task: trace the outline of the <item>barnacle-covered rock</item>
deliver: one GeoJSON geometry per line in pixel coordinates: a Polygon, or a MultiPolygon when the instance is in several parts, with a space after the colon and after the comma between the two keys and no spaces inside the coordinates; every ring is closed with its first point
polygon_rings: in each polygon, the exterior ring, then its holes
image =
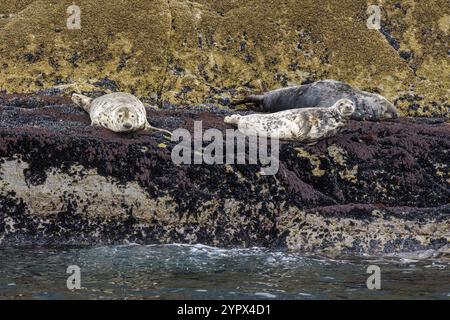
{"type": "MultiPolygon", "coordinates": [[[[167,141],[160,133],[136,133],[129,135],[119,135],[102,128],[91,127],[88,114],[72,105],[69,98],[27,94],[0,94],[0,245],[35,244],[88,244],[133,242],[142,243],[199,243],[224,247],[261,246],[309,251],[378,253],[438,249],[450,243],[450,176],[448,168],[450,161],[450,124],[441,119],[404,119],[382,122],[350,122],[340,134],[312,145],[283,142],[280,146],[279,169],[276,175],[261,175],[261,166],[249,164],[207,165],[175,165],[170,155],[176,142],[167,141]]],[[[194,121],[202,121],[203,129],[216,128],[225,133],[230,128],[222,120],[230,112],[220,108],[189,107],[173,109],[169,107],[159,110],[148,107],[149,120],[153,125],[171,130],[183,127],[193,133],[194,121]]]]}

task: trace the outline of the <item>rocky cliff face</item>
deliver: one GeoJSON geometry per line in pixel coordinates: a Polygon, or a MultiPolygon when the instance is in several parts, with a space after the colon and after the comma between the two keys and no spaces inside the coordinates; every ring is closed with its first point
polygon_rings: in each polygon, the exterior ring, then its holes
{"type": "Polygon", "coordinates": [[[450,79],[449,51],[450,7],[447,0],[421,1],[417,0],[381,1],[381,30],[372,30],[367,27],[367,8],[372,2],[364,0],[321,1],[309,0],[284,1],[250,0],[245,2],[232,0],[124,0],[75,1],[81,10],[81,30],[67,30],[67,7],[75,3],[71,0],[2,0],[0,6],[0,88],[12,91],[28,92],[57,86],[71,90],[92,90],[101,89],[130,91],[160,103],[166,101],[178,104],[202,103],[207,102],[226,104],[232,95],[269,89],[328,78],[345,81],[362,89],[380,93],[392,100],[405,115],[417,115],[448,116],[450,79]]]}
{"type": "MultiPolygon", "coordinates": [[[[1,94],[0,101],[0,244],[59,243],[86,244],[134,242],[143,243],[199,243],[227,247],[263,246],[311,251],[378,253],[440,248],[450,243],[450,176],[448,168],[450,161],[450,125],[441,120],[403,119],[379,123],[350,121],[348,127],[339,135],[312,145],[282,143],[280,147],[280,168],[275,176],[260,175],[261,165],[175,165],[170,158],[175,143],[169,142],[159,133],[147,134],[117,135],[104,129],[89,127],[89,116],[71,104],[67,98],[46,96],[1,94]]],[[[207,110],[200,106],[173,110],[168,107],[161,110],[148,108],[149,120],[153,125],[170,129],[185,128],[192,132],[194,121],[203,120],[203,128],[231,129],[222,120],[229,112],[216,107],[207,110]]]]}
{"type": "Polygon", "coordinates": [[[81,29],[69,30],[67,26],[67,8],[75,3],[71,0],[3,0],[0,4],[0,154],[0,244],[73,243],[119,243],[126,241],[145,243],[169,243],[176,242],[245,247],[257,245],[304,250],[371,253],[437,249],[450,242],[450,175],[450,128],[448,123],[450,76],[449,55],[450,7],[447,0],[381,1],[381,30],[368,29],[367,0],[320,1],[214,0],[123,0],[75,1],[81,10],[81,29]],[[105,92],[122,90],[137,94],[145,101],[160,107],[147,109],[152,125],[169,129],[186,128],[192,132],[195,120],[203,120],[203,128],[216,128],[223,132],[228,128],[223,121],[231,97],[327,78],[345,81],[361,89],[382,94],[394,102],[404,115],[429,117],[385,122],[351,122],[340,135],[313,145],[287,143],[281,144],[279,172],[273,176],[262,176],[260,165],[175,165],[170,158],[173,145],[158,134],[117,135],[102,129],[90,127],[88,116],[73,106],[64,94],[73,91],[105,92]],[[13,92],[39,92],[35,94],[9,94],[13,92]]]}

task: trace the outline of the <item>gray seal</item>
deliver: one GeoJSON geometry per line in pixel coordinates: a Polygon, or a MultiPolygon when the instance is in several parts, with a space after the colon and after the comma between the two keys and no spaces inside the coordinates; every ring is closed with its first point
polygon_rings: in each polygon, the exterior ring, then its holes
{"type": "Polygon", "coordinates": [[[348,119],[352,116],[356,109],[354,102],[348,99],[342,99],[337,101],[334,105],[328,108],[308,108],[287,110],[275,113],[267,114],[255,114],[243,116],[239,115],[234,115],[225,117],[224,122],[230,124],[237,125],[239,131],[245,135],[268,137],[284,140],[291,140],[311,143],[334,135],[346,125],[348,119]]]}
{"type": "Polygon", "coordinates": [[[381,95],[359,90],[343,82],[332,80],[324,80],[304,85],[284,88],[268,92],[262,95],[253,95],[249,96],[244,99],[232,102],[232,105],[236,105],[252,103],[262,112],[275,112],[292,109],[302,108],[325,107],[329,107],[335,104],[339,99],[348,99],[354,102],[356,107],[356,111],[351,118],[355,120],[370,120],[375,121],[395,118],[399,117],[399,113],[393,104],[381,95]]]}
{"type": "Polygon", "coordinates": [[[79,94],[72,94],[72,101],[77,105],[89,113],[92,126],[100,126],[115,132],[123,133],[132,132],[142,130],[148,131],[152,130],[159,131],[172,135],[169,131],[151,126],[148,121],[146,115],[146,110],[142,102],[136,97],[127,93],[118,92],[104,95],[95,99],[79,94]]]}

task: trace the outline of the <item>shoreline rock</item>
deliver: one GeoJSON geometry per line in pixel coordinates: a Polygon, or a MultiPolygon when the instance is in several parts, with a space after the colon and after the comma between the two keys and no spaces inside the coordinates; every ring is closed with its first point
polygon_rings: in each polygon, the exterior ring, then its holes
{"type": "MultiPolygon", "coordinates": [[[[145,244],[158,243],[197,243],[222,247],[244,247],[259,246],[316,252],[385,253],[438,249],[450,243],[450,174],[448,168],[450,161],[450,124],[444,121],[424,122],[414,119],[380,122],[351,122],[339,135],[312,145],[284,142],[280,147],[280,168],[276,176],[261,176],[259,165],[174,165],[170,157],[173,144],[167,142],[161,134],[138,133],[126,136],[116,134],[101,128],[90,128],[88,115],[71,104],[69,98],[53,96],[0,94],[0,246],[39,244],[116,244],[128,241],[145,244]]],[[[194,120],[203,120],[203,128],[232,129],[222,122],[227,109],[186,107],[173,110],[156,110],[148,108],[149,121],[154,125],[168,129],[186,128],[192,132],[194,120]]]]}

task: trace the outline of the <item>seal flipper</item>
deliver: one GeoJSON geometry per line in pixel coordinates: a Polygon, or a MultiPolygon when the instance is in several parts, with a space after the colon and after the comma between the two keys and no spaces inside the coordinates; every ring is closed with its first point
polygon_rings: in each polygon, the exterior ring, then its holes
{"type": "Polygon", "coordinates": [[[79,94],[74,93],[72,96],[72,100],[76,105],[80,107],[87,112],[90,113],[90,109],[91,103],[93,99],[89,97],[79,94]]]}
{"type": "Polygon", "coordinates": [[[91,122],[91,126],[97,127],[101,127],[101,124],[98,120],[97,118],[96,120],[92,120],[91,122]]]}
{"type": "Polygon", "coordinates": [[[263,104],[264,96],[262,95],[251,95],[249,96],[239,100],[235,100],[231,102],[231,106],[236,106],[251,103],[255,105],[256,107],[260,109],[262,104],[263,104]]]}
{"type": "Polygon", "coordinates": [[[145,124],[144,129],[142,130],[147,131],[157,131],[162,132],[167,134],[171,137],[172,137],[172,133],[170,131],[163,129],[152,126],[148,121],[145,124]]]}

